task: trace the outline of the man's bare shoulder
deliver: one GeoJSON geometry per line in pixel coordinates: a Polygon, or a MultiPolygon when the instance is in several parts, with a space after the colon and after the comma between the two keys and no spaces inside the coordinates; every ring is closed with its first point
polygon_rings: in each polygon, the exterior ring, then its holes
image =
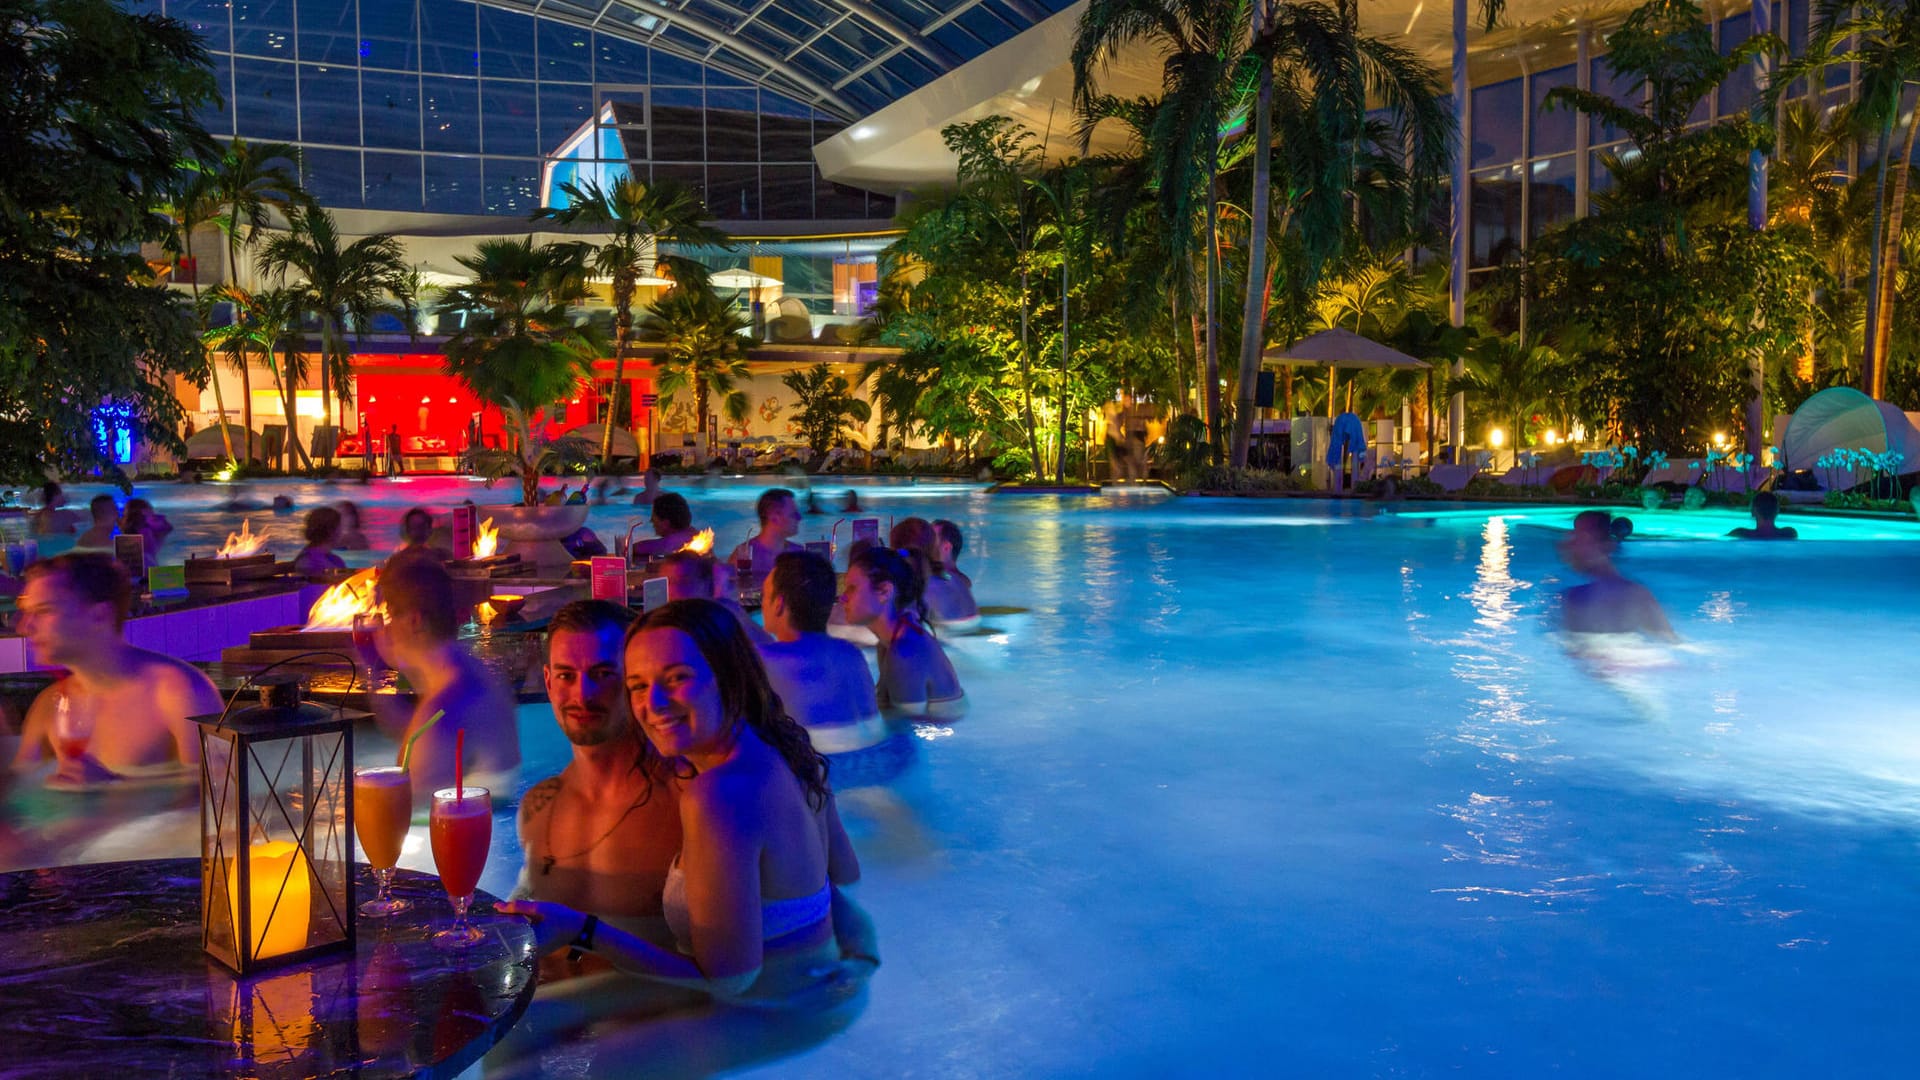
{"type": "Polygon", "coordinates": [[[549,813],[563,785],[563,775],[555,775],[540,782],[528,790],[522,797],[519,812],[519,820],[523,828],[529,823],[549,813]]]}
{"type": "Polygon", "coordinates": [[[132,650],[136,665],[135,675],[154,684],[156,688],[189,697],[198,705],[212,704],[217,708],[222,699],[214,683],[204,672],[187,662],[174,657],[148,650],[137,649],[132,650]]]}

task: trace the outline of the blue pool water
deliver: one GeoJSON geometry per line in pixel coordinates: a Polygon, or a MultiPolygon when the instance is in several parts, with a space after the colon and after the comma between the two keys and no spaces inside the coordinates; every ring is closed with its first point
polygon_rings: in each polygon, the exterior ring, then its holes
{"type": "MultiPolygon", "coordinates": [[[[975,487],[861,486],[880,516],[915,513],[961,521],[981,603],[1031,608],[950,645],[974,713],[925,739],[920,767],[893,790],[850,792],[842,804],[866,873],[855,893],[879,922],[884,958],[863,1016],[831,1042],[748,1074],[771,1077],[1911,1075],[1920,1050],[1909,994],[1920,958],[1920,708],[1913,705],[1920,526],[1818,525],[1799,545],[1718,542],[1736,515],[1644,514],[1621,562],[1658,594],[1687,644],[1674,665],[1604,682],[1568,661],[1549,634],[1562,572],[1552,542],[1571,512],[1171,498],[989,497],[975,487]]],[[[470,488],[459,481],[420,481],[395,489],[343,486],[328,497],[363,497],[377,539],[409,501],[447,503],[470,488]]],[[[725,545],[744,537],[755,485],[687,491],[725,545]]],[[[150,492],[190,538],[225,534],[228,518],[189,509],[206,488],[150,492]]],[[[531,774],[557,770],[566,751],[542,709],[522,713],[531,774]]],[[[510,885],[517,851],[497,846],[486,887],[510,885]]],[[[603,510],[593,522],[609,534],[631,511],[603,510]]],[[[303,506],[320,487],[289,486],[303,506]]]]}

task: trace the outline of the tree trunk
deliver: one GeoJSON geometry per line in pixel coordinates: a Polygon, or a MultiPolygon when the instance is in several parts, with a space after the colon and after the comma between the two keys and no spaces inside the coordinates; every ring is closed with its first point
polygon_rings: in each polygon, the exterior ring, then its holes
{"type": "Polygon", "coordinates": [[[1062,176],[1061,225],[1062,259],[1061,266],[1061,344],[1057,455],[1055,465],[1055,485],[1064,487],[1065,479],[1068,428],[1070,350],[1070,321],[1069,317],[1071,238],[1067,209],[1070,204],[1071,190],[1070,173],[1062,176]]]}
{"type": "MultiPolygon", "coordinates": [[[[243,395],[242,416],[248,462],[252,461],[253,415],[251,397],[250,364],[247,359],[245,350],[241,350],[239,356],[243,395]]],[[[230,232],[226,276],[229,284],[237,291],[240,287],[238,268],[238,246],[234,236],[230,232]]],[[[237,322],[241,314],[236,304],[234,316],[237,322]]]]}
{"type": "Polygon", "coordinates": [[[1871,396],[1878,400],[1884,396],[1887,362],[1890,357],[1892,329],[1896,295],[1895,285],[1900,263],[1904,212],[1909,186],[1916,133],[1920,133],[1920,117],[1908,120],[1903,152],[1894,169],[1892,189],[1889,194],[1878,288],[1880,300],[1876,321],[1869,323],[1869,332],[1875,336],[1874,353],[1878,358],[1871,396]]]}
{"type": "MultiPolygon", "coordinates": [[[[206,353],[204,342],[200,347],[206,362],[211,384],[219,413],[217,422],[230,467],[237,466],[230,430],[226,425],[223,393],[221,389],[216,366],[211,356],[206,353]]],[[[192,253],[191,223],[183,223],[183,250],[188,261],[193,267],[192,293],[194,298],[196,315],[200,310],[199,303],[198,269],[192,253]]],[[[205,329],[204,321],[201,326],[205,329]]]]}
{"type": "MultiPolygon", "coordinates": [[[[1255,112],[1254,171],[1250,211],[1253,215],[1248,254],[1248,268],[1236,397],[1236,422],[1233,433],[1230,463],[1234,468],[1245,468],[1249,450],[1256,391],[1261,362],[1266,310],[1266,250],[1270,225],[1271,153],[1271,121],[1274,80],[1272,63],[1262,60],[1255,112]]],[[[1265,33],[1266,0],[1253,0],[1252,7],[1252,33],[1256,49],[1265,33]]]]}
{"type": "Polygon", "coordinates": [[[632,300],[634,285],[623,276],[613,281],[613,298],[616,310],[615,321],[614,373],[612,395],[608,408],[601,452],[601,467],[603,472],[611,472],[616,411],[620,403],[624,382],[624,361],[632,324],[632,300]]]}
{"type": "Polygon", "coordinates": [[[1206,288],[1205,396],[1211,457],[1214,464],[1219,464],[1221,444],[1221,406],[1218,355],[1219,300],[1218,231],[1217,195],[1218,138],[1217,134],[1209,141],[1206,194],[1206,288]]]}
{"type": "MultiPolygon", "coordinates": [[[[709,432],[709,390],[704,380],[695,374],[694,380],[695,394],[695,408],[699,434],[705,437],[709,432]]],[[[709,445],[707,450],[710,457],[714,451],[715,446],[709,445]]]]}
{"type": "Polygon", "coordinates": [[[1896,117],[1890,114],[1882,125],[1878,139],[1879,159],[1868,285],[1869,289],[1867,308],[1861,389],[1877,400],[1884,381],[1884,358],[1878,352],[1878,328],[1881,318],[1884,278],[1889,277],[1885,263],[1887,228],[1887,178],[1892,128],[1896,117]]]}
{"type": "Polygon", "coordinates": [[[1020,327],[1021,355],[1020,365],[1022,400],[1022,418],[1027,437],[1031,469],[1036,476],[1041,475],[1042,466],[1039,449],[1037,423],[1033,410],[1031,356],[1029,343],[1030,325],[1030,272],[1025,263],[1026,253],[1022,250],[1020,327]]]}

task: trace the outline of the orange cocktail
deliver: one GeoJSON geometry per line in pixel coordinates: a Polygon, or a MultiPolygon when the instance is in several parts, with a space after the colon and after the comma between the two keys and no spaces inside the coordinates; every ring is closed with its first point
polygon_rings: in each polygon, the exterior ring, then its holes
{"type": "Polygon", "coordinates": [[[374,871],[379,887],[378,895],[360,907],[361,913],[374,918],[409,909],[411,902],[391,896],[391,881],[411,821],[413,804],[411,783],[406,769],[396,766],[356,768],[354,778],[354,802],[355,830],[368,863],[374,871]]]}
{"type": "Polygon", "coordinates": [[[434,792],[430,816],[430,834],[435,863],[455,910],[456,918],[454,926],[433,936],[433,942],[444,947],[464,947],[478,942],[485,936],[468,923],[467,913],[488,855],[492,828],[491,794],[484,788],[444,789],[434,792]]]}

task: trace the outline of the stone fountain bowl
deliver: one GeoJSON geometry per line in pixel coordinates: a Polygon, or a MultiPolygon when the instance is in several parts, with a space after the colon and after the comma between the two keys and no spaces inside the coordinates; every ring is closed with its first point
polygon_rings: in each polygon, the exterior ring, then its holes
{"type": "Polygon", "coordinates": [[[535,564],[542,573],[563,576],[573,558],[560,541],[580,529],[586,522],[590,506],[583,504],[555,506],[492,506],[480,508],[478,516],[483,521],[490,517],[505,543],[505,550],[535,564]]]}

